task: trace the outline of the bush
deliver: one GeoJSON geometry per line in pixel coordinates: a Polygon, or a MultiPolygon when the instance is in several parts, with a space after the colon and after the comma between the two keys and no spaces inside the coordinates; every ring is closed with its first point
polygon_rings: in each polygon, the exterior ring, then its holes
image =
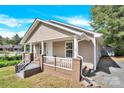
{"type": "Polygon", "coordinates": [[[0,57],[0,60],[9,60],[7,61],[16,60],[21,60],[22,56],[20,55],[16,56],[10,56],[12,57],[6,56],[0,57]]]}
{"type": "Polygon", "coordinates": [[[124,56],[124,50],[116,49],[113,51],[115,52],[115,56],[124,56]]]}
{"type": "Polygon", "coordinates": [[[11,66],[16,64],[20,62],[21,62],[21,55],[17,55],[19,56],[13,56],[9,57],[9,56],[0,57],[0,67],[2,67],[11,66]]]}
{"type": "Polygon", "coordinates": [[[11,61],[0,61],[0,69],[2,67],[11,66],[16,64],[20,62],[22,60],[15,60],[11,61]]]}

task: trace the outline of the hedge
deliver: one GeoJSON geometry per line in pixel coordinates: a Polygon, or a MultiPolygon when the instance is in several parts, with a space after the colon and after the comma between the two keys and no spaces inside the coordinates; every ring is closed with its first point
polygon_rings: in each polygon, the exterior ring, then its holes
{"type": "Polygon", "coordinates": [[[16,64],[20,62],[21,62],[21,60],[17,60],[9,61],[1,61],[0,59],[0,69],[2,67],[11,66],[16,64]]]}
{"type": "Polygon", "coordinates": [[[16,64],[20,62],[21,62],[21,56],[11,56],[13,57],[3,56],[5,57],[0,57],[0,69],[2,67],[11,66],[16,64]]]}
{"type": "Polygon", "coordinates": [[[7,61],[16,60],[21,60],[22,56],[20,55],[16,56],[12,56],[10,57],[8,56],[4,56],[0,57],[0,60],[9,60],[7,61]]]}

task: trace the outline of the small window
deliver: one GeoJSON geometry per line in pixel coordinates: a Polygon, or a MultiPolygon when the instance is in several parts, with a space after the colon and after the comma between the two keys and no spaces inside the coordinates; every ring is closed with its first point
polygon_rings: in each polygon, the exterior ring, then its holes
{"type": "Polygon", "coordinates": [[[72,41],[68,41],[67,43],[66,41],[66,57],[73,57],[73,42],[72,41]]]}
{"type": "Polygon", "coordinates": [[[40,43],[39,47],[40,45],[40,54],[42,54],[42,47],[40,43]]]}

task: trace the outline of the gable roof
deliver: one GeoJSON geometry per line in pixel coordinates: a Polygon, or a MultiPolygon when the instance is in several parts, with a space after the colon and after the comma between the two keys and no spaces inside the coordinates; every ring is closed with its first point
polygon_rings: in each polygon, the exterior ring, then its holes
{"type": "Polygon", "coordinates": [[[22,44],[25,43],[25,42],[31,34],[35,28],[36,28],[39,23],[47,24],[53,26],[64,30],[69,32],[80,36],[81,35],[85,33],[88,33],[93,35],[97,37],[100,37],[102,35],[100,33],[92,32],[78,27],[63,23],[56,21],[51,20],[47,21],[42,20],[37,18],[36,20],[35,18],[35,20],[32,24],[28,30],[25,34],[23,38],[20,43],[22,44]]]}
{"type": "Polygon", "coordinates": [[[60,22],[53,20],[49,20],[49,22],[63,26],[67,28],[73,29],[80,32],[85,32],[93,35],[98,34],[100,35],[100,33],[93,32],[92,30],[87,30],[83,28],[69,24],[60,22]]]}

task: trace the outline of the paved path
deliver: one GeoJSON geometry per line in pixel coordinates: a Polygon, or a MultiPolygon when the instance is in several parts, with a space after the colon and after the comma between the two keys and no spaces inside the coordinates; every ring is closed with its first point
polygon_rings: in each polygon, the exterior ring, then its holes
{"type": "Polygon", "coordinates": [[[96,73],[91,76],[95,81],[103,87],[119,88],[124,88],[124,62],[115,62],[111,59],[109,58],[105,58],[101,60],[98,66],[98,69],[96,73]]]}

